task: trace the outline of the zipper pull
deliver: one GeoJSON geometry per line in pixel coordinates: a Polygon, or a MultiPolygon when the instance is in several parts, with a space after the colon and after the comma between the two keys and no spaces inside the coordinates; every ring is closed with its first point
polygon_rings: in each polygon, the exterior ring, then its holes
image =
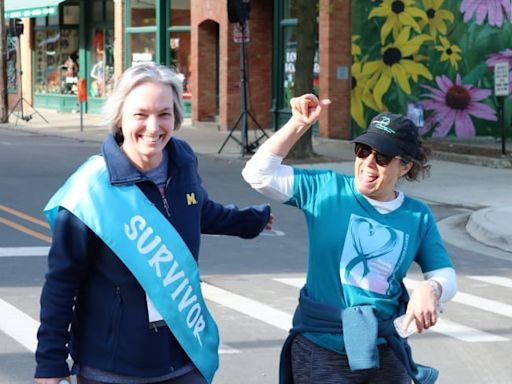
{"type": "Polygon", "coordinates": [[[165,195],[163,195],[162,198],[165,210],[168,217],[170,217],[170,213],[169,206],[167,199],[165,195]]]}

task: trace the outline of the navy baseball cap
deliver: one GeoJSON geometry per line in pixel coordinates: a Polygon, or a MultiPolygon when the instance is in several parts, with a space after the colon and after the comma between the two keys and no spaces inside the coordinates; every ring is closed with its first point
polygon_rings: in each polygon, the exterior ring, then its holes
{"type": "Polygon", "coordinates": [[[399,156],[405,158],[416,158],[420,147],[420,142],[418,129],[414,123],[408,118],[402,115],[388,112],[383,112],[373,118],[365,132],[352,140],[353,143],[360,143],[368,145],[380,153],[390,156],[399,156]]]}

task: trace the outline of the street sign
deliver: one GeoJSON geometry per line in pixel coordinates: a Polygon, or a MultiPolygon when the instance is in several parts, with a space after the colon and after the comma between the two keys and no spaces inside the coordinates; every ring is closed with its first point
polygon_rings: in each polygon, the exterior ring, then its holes
{"type": "Polygon", "coordinates": [[[509,85],[509,62],[500,62],[495,64],[494,71],[495,95],[496,96],[508,96],[510,92],[509,85]]]}
{"type": "Polygon", "coordinates": [[[241,24],[237,23],[233,24],[233,39],[235,43],[242,43],[242,39],[244,43],[248,43],[250,39],[249,27],[249,23],[247,21],[243,24],[241,24]]]}

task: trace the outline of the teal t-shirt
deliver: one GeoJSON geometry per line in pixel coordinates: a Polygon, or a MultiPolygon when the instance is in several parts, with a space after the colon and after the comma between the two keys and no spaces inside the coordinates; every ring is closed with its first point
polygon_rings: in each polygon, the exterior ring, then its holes
{"type": "MultiPolygon", "coordinates": [[[[426,204],[406,196],[401,207],[389,213],[381,214],[356,190],[354,177],[327,170],[308,170],[295,168],[293,193],[287,204],[300,208],[304,213],[308,230],[308,268],[306,282],[309,297],[317,301],[344,308],[361,305],[372,305],[378,318],[387,320],[396,312],[401,291],[401,283],[413,261],[417,262],[424,273],[438,269],[453,266],[437,228],[434,217],[426,204]]],[[[304,335],[319,345],[340,353],[344,353],[342,335],[309,333],[304,335]]]]}

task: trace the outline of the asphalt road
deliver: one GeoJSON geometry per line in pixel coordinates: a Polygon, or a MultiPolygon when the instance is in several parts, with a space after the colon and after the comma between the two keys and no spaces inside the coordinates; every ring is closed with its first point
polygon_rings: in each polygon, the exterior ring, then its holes
{"type": "MultiPolygon", "coordinates": [[[[221,334],[220,368],[214,380],[215,384],[235,383],[254,384],[276,383],[280,348],[286,336],[306,269],[306,231],[301,212],[285,205],[273,204],[276,223],[273,231],[252,240],[214,236],[203,236],[200,267],[204,284],[203,289],[210,309],[218,323],[221,334]]],[[[49,198],[71,172],[89,156],[99,151],[99,144],[0,129],[0,384],[22,384],[31,383],[34,367],[35,332],[39,315],[39,296],[46,269],[46,254],[51,235],[43,220],[42,209],[49,198]]],[[[512,262],[498,251],[473,242],[452,221],[465,212],[460,206],[430,205],[439,221],[458,272],[459,295],[448,305],[436,330],[410,337],[416,362],[434,366],[442,371],[438,383],[511,383],[512,368],[509,362],[512,351],[512,262]]],[[[211,198],[224,203],[233,203],[241,206],[268,201],[247,187],[239,175],[244,163],[239,159],[222,159],[210,157],[199,157],[201,174],[211,198]]],[[[406,283],[411,287],[422,277],[414,267],[406,283]]]]}

